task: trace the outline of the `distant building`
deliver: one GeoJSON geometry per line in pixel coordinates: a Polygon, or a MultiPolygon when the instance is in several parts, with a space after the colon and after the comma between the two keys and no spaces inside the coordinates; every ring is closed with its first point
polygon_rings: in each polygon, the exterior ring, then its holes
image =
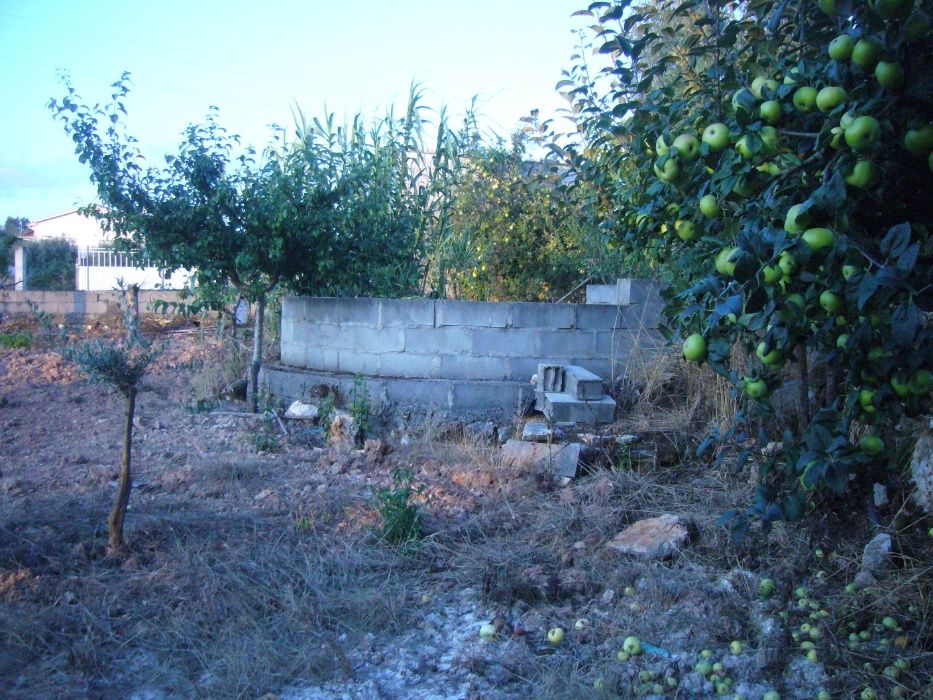
{"type": "Polygon", "coordinates": [[[24,289],[26,260],[25,249],[29,241],[52,240],[58,239],[67,240],[75,246],[77,253],[75,268],[75,290],[111,290],[117,287],[120,279],[126,284],[137,284],[143,289],[179,289],[183,287],[190,273],[184,270],[179,270],[167,276],[163,275],[158,268],[150,266],[140,267],[132,255],[114,251],[112,247],[112,238],[96,219],[82,215],[76,209],[30,222],[28,230],[20,237],[23,241],[15,245],[14,275],[15,289],[24,289]]]}

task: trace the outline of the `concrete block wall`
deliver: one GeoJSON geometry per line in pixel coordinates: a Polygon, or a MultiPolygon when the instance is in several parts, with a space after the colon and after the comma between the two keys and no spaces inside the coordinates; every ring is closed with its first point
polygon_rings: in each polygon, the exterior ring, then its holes
{"type": "Polygon", "coordinates": [[[340,385],[356,374],[365,375],[370,391],[379,401],[397,404],[425,404],[425,407],[463,413],[491,409],[510,411],[534,396],[530,381],[540,362],[580,365],[610,382],[624,373],[632,357],[654,351],[662,342],[657,327],[662,304],[657,294],[647,290],[638,303],[611,305],[478,302],[422,299],[406,300],[289,297],[282,303],[281,364],[267,367],[263,374],[271,394],[287,400],[303,398],[316,382],[340,385]]]}
{"type": "MultiPolygon", "coordinates": [[[[22,290],[0,290],[0,315],[29,315],[33,313],[31,304],[35,304],[41,310],[56,316],[70,317],[85,316],[99,316],[119,313],[119,291],[44,291],[22,290]]],[[[155,300],[164,300],[170,302],[179,302],[179,291],[141,290],[139,294],[140,311],[144,314],[155,300]]]]}

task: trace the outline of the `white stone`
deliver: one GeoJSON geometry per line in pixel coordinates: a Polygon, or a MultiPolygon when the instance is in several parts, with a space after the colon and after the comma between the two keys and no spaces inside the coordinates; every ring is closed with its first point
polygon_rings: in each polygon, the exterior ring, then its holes
{"type": "Polygon", "coordinates": [[[289,407],[283,416],[287,419],[298,420],[315,420],[319,414],[319,409],[316,405],[308,404],[295,400],[289,407]]]}

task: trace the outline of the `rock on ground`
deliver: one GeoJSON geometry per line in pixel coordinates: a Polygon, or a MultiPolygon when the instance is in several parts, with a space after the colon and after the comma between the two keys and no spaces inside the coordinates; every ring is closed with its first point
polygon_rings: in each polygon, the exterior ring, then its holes
{"type": "Polygon", "coordinates": [[[689,541],[690,534],[688,528],[678,515],[666,514],[661,516],[638,521],[616,535],[606,546],[613,551],[642,559],[663,559],[671,556],[689,541]]]}

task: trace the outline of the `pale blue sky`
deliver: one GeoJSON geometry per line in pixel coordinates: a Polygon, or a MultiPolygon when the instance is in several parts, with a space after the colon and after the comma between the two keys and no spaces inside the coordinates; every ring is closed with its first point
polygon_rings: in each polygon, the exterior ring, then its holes
{"type": "Polygon", "coordinates": [[[0,0],[0,92],[3,104],[0,113],[0,219],[15,215],[36,219],[88,203],[93,196],[86,169],[77,162],[70,142],[44,105],[63,94],[56,72],[67,69],[79,93],[88,101],[106,100],[109,85],[126,69],[133,74],[133,89],[128,103],[130,131],[139,138],[146,154],[154,158],[174,149],[186,124],[202,120],[211,104],[220,107],[220,123],[259,148],[267,143],[270,123],[292,124],[292,107],[296,104],[308,115],[321,115],[326,107],[337,114],[382,114],[388,105],[403,103],[412,79],[424,84],[430,106],[445,104],[454,115],[461,115],[473,94],[479,95],[482,125],[506,137],[533,107],[548,117],[565,105],[553,89],[570,62],[581,20],[570,15],[588,4],[585,0],[362,0],[347,2],[308,0],[223,1],[173,0],[142,2],[131,0],[0,0]]]}

